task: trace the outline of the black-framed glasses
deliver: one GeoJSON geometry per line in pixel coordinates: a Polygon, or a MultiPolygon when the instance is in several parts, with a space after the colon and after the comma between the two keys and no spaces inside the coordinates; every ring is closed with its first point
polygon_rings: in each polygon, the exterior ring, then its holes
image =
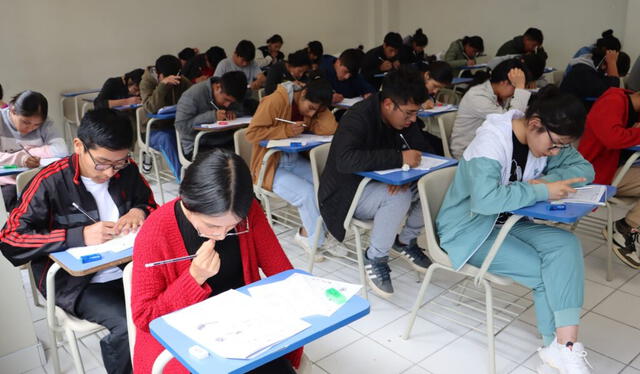
{"type": "MultiPolygon", "coordinates": [[[[230,229],[225,233],[224,238],[231,236],[235,236],[248,233],[250,229],[249,222],[248,218],[246,218],[237,225],[230,229]]],[[[218,240],[223,236],[215,233],[214,235],[201,233],[198,228],[194,224],[194,227],[199,236],[203,238],[210,239],[218,240]]]]}
{"type": "Polygon", "coordinates": [[[94,164],[94,168],[98,171],[104,171],[112,168],[116,171],[122,170],[128,166],[130,162],[130,154],[127,155],[127,158],[113,163],[98,163],[95,159],[87,146],[83,142],[84,149],[89,155],[94,164]]]}
{"type": "Polygon", "coordinates": [[[562,149],[570,148],[573,145],[569,144],[563,144],[555,143],[552,137],[550,132],[547,127],[543,125],[548,135],[549,139],[551,143],[551,147],[549,147],[549,150],[562,149]]]}
{"type": "Polygon", "coordinates": [[[400,112],[404,114],[405,118],[409,118],[417,116],[417,115],[419,111],[417,110],[413,110],[409,111],[402,109],[396,101],[392,100],[392,101],[394,105],[394,109],[396,109],[400,111],[400,112]]]}

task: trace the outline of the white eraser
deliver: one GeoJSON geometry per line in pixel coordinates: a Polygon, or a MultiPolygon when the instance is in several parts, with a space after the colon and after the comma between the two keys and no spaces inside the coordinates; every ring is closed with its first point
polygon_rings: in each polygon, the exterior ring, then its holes
{"type": "Polygon", "coordinates": [[[206,350],[200,346],[196,345],[190,347],[188,351],[190,355],[196,358],[197,359],[202,359],[207,358],[209,354],[207,350],[206,350]]]}
{"type": "Polygon", "coordinates": [[[402,171],[408,171],[410,170],[410,166],[407,164],[403,164],[402,169],[402,171]]]}

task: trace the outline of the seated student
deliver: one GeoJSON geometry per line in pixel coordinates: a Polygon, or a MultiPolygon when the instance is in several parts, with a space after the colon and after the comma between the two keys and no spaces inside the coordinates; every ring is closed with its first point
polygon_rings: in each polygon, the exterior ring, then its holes
{"type": "Polygon", "coordinates": [[[260,54],[255,60],[260,68],[266,68],[271,66],[276,63],[284,60],[284,55],[281,50],[283,43],[282,37],[278,34],[275,34],[266,40],[266,45],[257,48],[260,54]]]}
{"type": "MultiPolygon", "coordinates": [[[[578,149],[587,160],[593,164],[596,173],[594,183],[610,185],[616,173],[629,157],[631,152],[624,149],[640,144],[640,92],[633,93],[619,88],[609,88],[593,105],[587,117],[585,133],[580,142],[578,149]]],[[[638,256],[640,245],[637,239],[640,226],[640,204],[637,199],[634,206],[625,217],[615,222],[613,230],[614,253],[625,263],[633,268],[640,269],[640,260],[638,256]]],[[[629,169],[618,185],[617,196],[640,198],[640,167],[634,166],[629,169]]]]}
{"type": "Polygon", "coordinates": [[[526,110],[531,92],[525,89],[527,82],[526,66],[518,59],[511,59],[502,62],[492,71],[489,79],[483,83],[472,87],[463,97],[460,103],[451,135],[451,153],[454,157],[459,159],[464,151],[475,136],[475,132],[482,124],[488,115],[494,113],[503,113],[511,109],[526,110]]]}
{"type": "Polygon", "coordinates": [[[311,71],[317,71],[320,65],[325,62],[326,59],[335,58],[332,55],[324,54],[323,44],[319,41],[312,41],[307,44],[306,50],[308,54],[311,61],[311,71]]]}
{"type": "Polygon", "coordinates": [[[453,68],[458,72],[462,66],[473,66],[477,64],[476,57],[484,52],[484,43],[482,37],[475,35],[477,36],[465,36],[461,39],[458,39],[452,42],[449,47],[444,56],[444,61],[448,63],[453,68]]]}
{"type": "MultiPolygon", "coordinates": [[[[560,199],[575,191],[572,187],[592,182],[594,174],[593,168],[570,144],[583,133],[586,112],[579,100],[571,95],[562,93],[554,86],[543,87],[524,113],[518,110],[497,114],[490,114],[461,158],[453,181],[447,192],[436,221],[441,247],[447,252],[453,268],[459,269],[467,263],[477,267],[481,266],[500,229],[496,222],[503,223],[512,211],[542,201],[560,199]]],[[[493,274],[508,277],[533,291],[538,330],[543,337],[544,347],[537,351],[541,359],[547,366],[555,367],[562,373],[590,374],[585,362],[586,353],[582,344],[577,342],[584,287],[584,273],[583,254],[579,239],[571,232],[552,226],[534,223],[524,218],[513,226],[488,269],[493,274]]]]}
{"type": "MultiPolygon", "coordinates": [[[[5,257],[16,267],[30,261],[39,291],[44,294],[46,272],[51,263],[48,255],[68,248],[100,244],[116,236],[137,230],[141,226],[147,215],[157,208],[152,192],[128,154],[133,144],[133,133],[126,115],[113,109],[96,109],[84,115],[73,142],[74,154],[47,166],[36,175],[23,193],[0,235],[0,249],[5,257]],[[84,215],[74,207],[74,203],[80,206],[91,218],[84,215]]],[[[122,272],[118,266],[89,275],[76,277],[61,269],[56,275],[56,304],[70,314],[99,324],[109,329],[110,333],[101,339],[100,343],[104,365],[108,373],[132,373],[132,368],[129,350],[122,278],[122,272]]]]}
{"type": "Polygon", "coordinates": [[[497,51],[496,56],[534,54],[541,56],[546,62],[547,54],[542,46],[543,42],[543,34],[538,28],[528,28],[523,35],[517,36],[503,44],[497,51]]]}
{"type": "Polygon", "coordinates": [[[453,72],[450,65],[446,62],[442,61],[435,61],[427,65],[423,64],[420,65],[418,70],[423,72],[425,84],[429,97],[421,106],[422,109],[433,109],[436,103],[435,97],[439,91],[441,89],[451,85],[453,78],[453,72]]]}
{"type": "Polygon", "coordinates": [[[400,34],[393,32],[388,32],[385,37],[382,45],[368,51],[365,55],[362,65],[362,73],[364,77],[374,88],[379,89],[383,79],[383,77],[376,77],[376,76],[398,68],[400,64],[400,62],[397,58],[403,43],[400,34]]]}
{"type": "Polygon", "coordinates": [[[320,74],[330,83],[334,91],[332,100],[332,104],[336,104],[346,98],[351,98],[360,96],[367,97],[372,93],[376,92],[375,88],[369,84],[359,72],[363,57],[363,52],[358,49],[352,48],[345,50],[338,58],[332,57],[323,60],[319,67],[320,74]]]}
{"type": "Polygon", "coordinates": [[[199,53],[199,49],[198,48],[186,47],[178,53],[178,58],[180,59],[181,67],[185,67],[185,65],[199,53]]]}
{"type": "MultiPolygon", "coordinates": [[[[596,42],[590,45],[581,47],[571,58],[574,59],[585,55],[592,54],[594,48],[600,49],[605,54],[607,49],[613,50],[620,51],[622,46],[618,38],[613,35],[613,29],[609,29],[602,32],[601,38],[597,39],[596,42]]],[[[566,66],[563,78],[571,71],[573,65],[569,64],[566,66]]]]}
{"type": "Polygon", "coordinates": [[[101,108],[110,108],[118,106],[139,104],[141,103],[140,92],[140,84],[144,70],[142,69],[134,69],[123,76],[110,78],[106,80],[99,94],[94,100],[94,106],[96,109],[101,108]]]}
{"type": "MultiPolygon", "coordinates": [[[[39,168],[41,158],[63,157],[69,154],[64,140],[55,127],[53,122],[48,117],[48,103],[46,99],[41,93],[28,90],[20,93],[11,99],[8,107],[0,109],[0,165],[15,165],[19,167],[39,168]]],[[[2,194],[7,212],[11,212],[16,205],[17,194],[15,176],[5,176],[0,178],[2,194]]]]}
{"type": "Polygon", "coordinates": [[[414,34],[405,38],[399,52],[399,56],[398,58],[401,64],[415,64],[425,62],[427,61],[427,56],[425,53],[425,49],[428,44],[428,38],[426,34],[425,35],[420,27],[414,34]]]}
{"type": "Polygon", "coordinates": [[[311,69],[311,61],[306,50],[302,49],[288,55],[288,59],[285,61],[280,61],[272,65],[269,70],[264,89],[265,89],[264,96],[268,95],[274,92],[278,84],[288,81],[293,81],[301,90],[307,80],[306,72],[311,69]]]}
{"type": "MultiPolygon", "coordinates": [[[[422,151],[434,153],[434,145],[440,143],[439,139],[422,131],[416,114],[427,97],[423,76],[419,71],[404,67],[388,74],[384,79],[381,92],[373,94],[368,98],[349,109],[342,118],[332,142],[324,172],[320,179],[319,197],[320,211],[329,231],[339,241],[344,240],[345,234],[343,223],[362,177],[354,173],[403,167],[403,163],[413,167],[420,165],[422,151]]],[[[365,188],[355,211],[355,218],[374,221],[369,247],[365,253],[365,266],[369,284],[374,292],[382,297],[389,297],[394,293],[387,258],[392,247],[416,270],[424,272],[431,262],[417,245],[416,239],[424,226],[422,213],[415,183],[402,186],[393,186],[371,181],[365,188]],[[406,224],[396,236],[407,215],[406,224]]]]}
{"type": "MultiPolygon", "coordinates": [[[[238,113],[243,111],[242,104],[247,88],[247,81],[245,75],[238,71],[225,73],[222,77],[214,77],[194,85],[181,96],[177,106],[175,125],[180,134],[180,138],[183,151],[188,159],[192,158],[195,138],[198,132],[192,128],[198,124],[213,123],[220,120],[233,120],[238,113]]],[[[217,147],[233,148],[233,130],[219,133],[210,133],[202,137],[199,142],[199,151],[217,147]]]]}
{"type": "Polygon", "coordinates": [[[198,83],[213,76],[215,70],[219,62],[226,58],[227,56],[223,48],[215,46],[210,48],[203,54],[199,54],[192,59],[184,66],[183,71],[184,76],[188,78],[193,83],[198,83]]]}
{"type": "Polygon", "coordinates": [[[214,77],[220,77],[228,72],[235,71],[240,71],[244,73],[252,90],[257,90],[261,88],[266,80],[266,76],[262,72],[260,68],[254,60],[255,56],[255,47],[253,43],[247,40],[243,40],[238,43],[232,56],[224,59],[218,64],[214,73],[214,77]]]}
{"type": "MultiPolygon", "coordinates": [[[[332,89],[327,81],[318,76],[309,81],[303,90],[295,92],[292,82],[281,83],[273,94],[263,98],[246,132],[247,140],[253,144],[251,163],[251,170],[254,182],[256,184],[263,157],[268,149],[259,145],[261,140],[283,139],[300,135],[305,129],[313,134],[330,135],[335,132],[337,124],[333,115],[328,109],[331,103],[332,89]],[[277,119],[282,119],[296,123],[290,124],[277,119]]],[[[303,225],[295,235],[295,240],[307,253],[311,251],[315,233],[316,221],[320,214],[317,207],[310,162],[299,153],[282,153],[274,154],[269,160],[262,187],[271,190],[283,199],[298,208],[303,225]]],[[[325,229],[321,227],[318,237],[318,249],[324,244],[325,229]]],[[[344,249],[331,246],[334,255],[344,255],[344,249]]],[[[317,261],[323,259],[319,251],[317,261]]]]}
{"type": "Polygon", "coordinates": [[[1,83],[0,86],[0,109],[7,107],[8,105],[7,103],[3,101],[4,94],[3,89],[1,83]]]}
{"type": "MultiPolygon", "coordinates": [[[[199,153],[190,167],[186,170],[184,179],[181,184],[178,198],[164,205],[150,216],[137,237],[133,256],[132,303],[132,315],[136,328],[136,340],[134,358],[136,372],[150,373],[156,357],[165,349],[149,332],[149,323],[155,318],[197,303],[224,292],[260,280],[260,269],[267,277],[292,268],[259,204],[254,198],[251,177],[247,166],[240,157],[228,150],[219,149],[209,152],[199,153]],[[145,264],[194,254],[198,255],[191,261],[182,261],[146,268],[145,264]]],[[[291,367],[299,365],[303,350],[299,349],[251,371],[250,373],[295,373],[291,367]]],[[[189,371],[173,358],[164,369],[169,373],[185,373],[189,371]]]]}

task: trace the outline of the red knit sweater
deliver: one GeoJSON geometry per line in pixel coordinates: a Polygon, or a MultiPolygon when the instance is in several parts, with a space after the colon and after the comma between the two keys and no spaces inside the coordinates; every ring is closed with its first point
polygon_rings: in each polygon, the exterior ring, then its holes
{"type": "Polygon", "coordinates": [[[580,141],[578,149],[585,159],[592,163],[596,173],[594,183],[599,184],[611,184],[618,167],[620,156],[620,151],[626,148],[640,144],[640,128],[626,128],[629,114],[629,100],[627,95],[632,92],[617,88],[609,88],[593,105],[587,117],[584,133],[580,141]]]}
{"type": "MultiPolygon", "coordinates": [[[[175,216],[174,207],[178,199],[164,205],[149,216],[137,236],[134,247],[131,303],[133,320],[136,326],[136,340],[134,352],[134,367],[136,373],[150,373],[155,359],[164,349],[149,332],[149,323],[156,318],[207,299],[212,291],[206,282],[200,286],[189,273],[190,261],[184,261],[148,268],[143,267],[147,263],[188,255],[175,216]]],[[[247,217],[251,225],[249,233],[238,236],[243,268],[244,283],[248,284],[260,280],[259,268],[268,276],[293,268],[282,249],[259,204],[254,200],[247,217]]],[[[165,368],[165,373],[188,373],[176,359],[172,359],[165,368]]],[[[303,350],[299,349],[288,356],[294,366],[298,365],[303,350]]]]}

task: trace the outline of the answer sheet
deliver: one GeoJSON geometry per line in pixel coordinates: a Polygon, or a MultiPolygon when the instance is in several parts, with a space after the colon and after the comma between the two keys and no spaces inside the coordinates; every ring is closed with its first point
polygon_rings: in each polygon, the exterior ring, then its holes
{"type": "Polygon", "coordinates": [[[287,147],[291,145],[291,143],[299,143],[302,145],[306,145],[310,143],[314,143],[319,142],[324,143],[328,143],[332,141],[333,135],[326,135],[304,134],[298,135],[300,136],[290,138],[274,140],[269,140],[267,144],[267,148],[282,147],[287,147]]]}
{"type": "Polygon", "coordinates": [[[137,232],[124,235],[98,245],[71,248],[66,251],[78,260],[83,256],[107,252],[119,252],[133,247],[137,232]]]}
{"type": "MultiPolygon", "coordinates": [[[[435,167],[437,167],[449,161],[447,159],[442,159],[426,156],[422,156],[421,162],[419,166],[411,169],[425,170],[429,170],[435,167]]],[[[378,174],[383,175],[399,171],[402,171],[402,168],[396,168],[377,171],[374,172],[378,174]]]]}

